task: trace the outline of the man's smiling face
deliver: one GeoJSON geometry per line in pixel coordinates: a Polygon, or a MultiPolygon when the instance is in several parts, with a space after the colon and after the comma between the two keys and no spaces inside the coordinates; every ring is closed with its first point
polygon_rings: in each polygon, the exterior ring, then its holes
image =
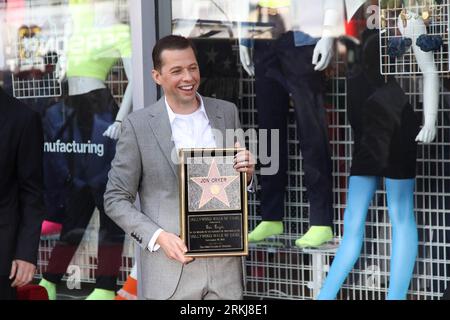
{"type": "Polygon", "coordinates": [[[152,74],[154,79],[163,89],[166,97],[170,106],[177,108],[187,108],[197,106],[196,93],[200,84],[200,75],[198,63],[192,48],[185,48],[187,49],[175,50],[164,50],[161,54],[161,62],[162,60],[161,70],[153,70],[152,74]]]}

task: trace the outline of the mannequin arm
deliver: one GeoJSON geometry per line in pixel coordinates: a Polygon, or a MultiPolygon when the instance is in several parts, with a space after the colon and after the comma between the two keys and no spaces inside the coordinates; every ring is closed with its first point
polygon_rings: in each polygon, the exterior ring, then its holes
{"type": "Polygon", "coordinates": [[[239,47],[239,53],[240,61],[244,70],[246,71],[248,75],[252,77],[255,75],[255,71],[253,61],[250,52],[250,48],[242,43],[242,39],[248,38],[242,23],[248,21],[249,17],[250,5],[250,0],[243,0],[239,2],[239,6],[235,7],[239,9],[238,17],[239,15],[238,32],[238,39],[240,44],[239,47]]]}
{"type": "Polygon", "coordinates": [[[68,44],[73,34],[73,27],[72,23],[66,22],[68,23],[65,23],[63,28],[64,32],[63,31],[64,46],[59,54],[57,63],[55,67],[55,75],[59,82],[62,83],[67,77],[66,78],[67,70],[67,56],[68,44]]]}
{"type": "Polygon", "coordinates": [[[119,138],[121,131],[122,123],[126,117],[131,111],[132,107],[132,87],[133,89],[132,65],[131,58],[124,58],[122,59],[125,72],[128,79],[128,84],[126,89],[124,95],[123,99],[114,123],[108,127],[108,128],[103,134],[103,135],[116,140],[119,138]]]}
{"type": "Polygon", "coordinates": [[[188,0],[181,1],[182,10],[181,8],[182,15],[183,19],[177,19],[175,24],[173,28],[173,34],[180,35],[185,37],[189,37],[196,26],[200,13],[200,9],[198,1],[188,0]],[[184,18],[189,16],[189,17],[194,17],[189,20],[184,18]]]}
{"type": "Polygon", "coordinates": [[[426,143],[430,143],[435,139],[436,133],[436,125],[439,97],[439,79],[436,68],[433,52],[424,52],[416,45],[416,41],[419,36],[427,33],[425,25],[421,17],[413,17],[408,20],[406,28],[403,27],[403,23],[399,17],[398,22],[398,28],[403,35],[412,39],[412,48],[419,67],[423,74],[424,82],[423,103],[424,123],[423,127],[416,138],[416,141],[426,143]]]}
{"type": "Polygon", "coordinates": [[[315,66],[314,70],[318,71],[322,71],[328,67],[334,54],[334,38],[338,36],[337,32],[339,25],[339,23],[343,17],[343,13],[342,8],[343,3],[342,0],[324,0],[324,17],[323,30],[322,37],[316,45],[314,50],[312,62],[315,66]]]}
{"type": "Polygon", "coordinates": [[[132,71],[132,63],[131,58],[123,58],[123,64],[126,75],[128,80],[128,84],[126,89],[124,95],[120,108],[120,109],[116,117],[116,121],[118,122],[122,122],[125,118],[131,111],[132,105],[132,91],[133,85],[132,87],[133,82],[132,71]]]}
{"type": "Polygon", "coordinates": [[[244,70],[246,71],[249,76],[253,77],[255,74],[255,69],[252,58],[251,59],[250,52],[250,48],[243,45],[239,45],[239,51],[240,61],[244,70]]]}
{"type": "Polygon", "coordinates": [[[56,66],[55,75],[59,82],[62,83],[66,78],[66,73],[67,69],[66,58],[64,53],[61,53],[59,57],[56,66]]]}

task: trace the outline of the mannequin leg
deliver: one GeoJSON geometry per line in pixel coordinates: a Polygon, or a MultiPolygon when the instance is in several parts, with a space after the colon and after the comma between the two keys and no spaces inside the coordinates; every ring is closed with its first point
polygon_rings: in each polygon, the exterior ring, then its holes
{"type": "Polygon", "coordinates": [[[96,287],[93,293],[92,292],[87,300],[111,300],[115,298],[116,286],[117,279],[122,261],[122,253],[123,249],[124,233],[104,212],[103,206],[98,206],[100,213],[100,224],[98,250],[98,265],[96,279],[96,287]]]}
{"type": "Polygon", "coordinates": [[[366,216],[369,206],[377,187],[377,177],[359,176],[350,177],[347,204],[344,216],[344,235],[340,246],[336,255],[324,284],[317,299],[320,300],[329,300],[334,299],[347,276],[353,267],[359,256],[362,247],[366,216]]]}
{"type": "Polygon", "coordinates": [[[93,213],[95,206],[94,200],[90,195],[87,187],[77,190],[73,190],[67,206],[66,215],[64,220],[60,238],[55,247],[53,248],[46,272],[44,273],[43,278],[39,285],[43,286],[47,291],[50,300],[56,300],[56,285],[59,284],[67,269],[83,237],[93,213]]]}
{"type": "Polygon", "coordinates": [[[138,283],[137,282],[137,265],[135,264],[132,269],[121,289],[118,292],[115,298],[115,300],[137,300],[137,287],[138,283]]]}
{"type": "Polygon", "coordinates": [[[413,197],[414,191],[415,179],[386,179],[386,186],[388,206],[392,228],[392,243],[391,266],[389,290],[387,300],[405,300],[413,272],[418,250],[418,235],[414,212],[414,201],[413,197]]]}
{"type": "Polygon", "coordinates": [[[450,283],[447,283],[447,287],[442,297],[441,296],[441,300],[450,300],[450,283]]]}
{"type": "Polygon", "coordinates": [[[294,43],[293,35],[285,39],[278,53],[286,80],[286,84],[294,103],[299,144],[303,160],[304,180],[309,202],[309,217],[310,227],[308,231],[295,241],[297,247],[317,247],[322,245],[333,238],[333,206],[332,185],[333,187],[331,152],[328,135],[328,129],[326,111],[324,100],[325,86],[324,73],[315,71],[311,62],[315,45],[297,47],[294,43]]]}
{"type": "Polygon", "coordinates": [[[87,298],[87,300],[113,300],[115,297],[117,277],[118,277],[122,261],[122,256],[124,237],[124,231],[105,214],[103,203],[103,195],[104,191],[102,187],[100,190],[93,190],[93,195],[96,200],[96,205],[99,211],[100,227],[98,237],[98,263],[96,277],[96,285],[95,289],[87,298]]]}
{"type": "MultiPolygon", "coordinates": [[[[258,128],[268,130],[267,151],[267,155],[273,157],[278,156],[278,171],[272,175],[261,175],[259,182],[261,186],[261,192],[260,194],[262,222],[258,224],[248,237],[248,242],[258,242],[272,236],[282,234],[284,230],[283,228],[284,204],[287,181],[287,175],[288,155],[286,143],[287,139],[287,121],[289,109],[289,95],[283,86],[275,75],[278,74],[273,70],[279,70],[279,63],[277,59],[274,44],[268,41],[257,41],[255,44],[254,59],[255,63],[255,79],[256,103],[258,114],[258,128]],[[271,136],[272,130],[278,130],[279,134],[278,140],[272,146],[271,136]]],[[[261,163],[261,167],[270,167],[275,164],[271,162],[267,164],[261,163]]]]}
{"type": "MultiPolygon", "coordinates": [[[[325,90],[323,76],[320,72],[304,75],[301,74],[302,70],[298,70],[295,78],[289,80],[295,109],[298,139],[301,152],[303,159],[304,180],[310,205],[310,226],[326,226],[331,227],[333,223],[332,169],[331,152],[329,141],[327,128],[328,128],[324,99],[323,95],[325,90]]],[[[291,56],[286,51],[286,60],[290,62],[291,66],[303,62],[306,64],[312,57],[313,45],[312,47],[304,48],[291,56]]]]}

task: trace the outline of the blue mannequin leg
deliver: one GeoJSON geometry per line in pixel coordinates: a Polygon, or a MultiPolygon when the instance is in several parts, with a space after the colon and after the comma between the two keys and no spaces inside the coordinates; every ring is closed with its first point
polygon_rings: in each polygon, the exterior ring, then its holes
{"type": "Polygon", "coordinates": [[[341,243],[324,284],[317,299],[320,300],[329,300],[334,299],[347,276],[353,267],[359,256],[362,247],[366,216],[370,203],[376,190],[378,177],[354,176],[350,176],[347,205],[344,216],[344,235],[341,243]]]}
{"type": "Polygon", "coordinates": [[[413,198],[415,179],[386,179],[386,186],[388,206],[389,213],[392,226],[392,246],[390,280],[389,288],[387,300],[405,300],[413,271],[418,249],[418,233],[414,215],[414,202],[413,198]]]}

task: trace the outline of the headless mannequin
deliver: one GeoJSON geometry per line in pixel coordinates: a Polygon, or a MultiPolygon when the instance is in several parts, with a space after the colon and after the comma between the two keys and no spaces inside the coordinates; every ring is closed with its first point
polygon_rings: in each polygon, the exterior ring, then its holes
{"type": "MultiPolygon", "coordinates": [[[[132,65],[131,58],[122,58],[122,61],[126,75],[128,80],[128,84],[124,94],[123,99],[118,112],[114,123],[110,125],[103,135],[116,140],[119,138],[121,130],[121,123],[131,111],[132,105],[132,65]]],[[[68,77],[69,95],[71,96],[84,94],[97,89],[103,89],[107,87],[104,82],[98,79],[86,77],[68,77]]]]}
{"type": "Polygon", "coordinates": [[[67,217],[64,223],[60,241],[54,249],[50,260],[48,269],[40,285],[46,287],[50,299],[56,299],[56,287],[81,240],[82,235],[78,230],[85,230],[95,208],[100,211],[100,224],[98,258],[98,268],[96,276],[96,289],[88,296],[87,300],[109,300],[115,298],[115,283],[120,266],[123,241],[123,231],[105,215],[103,205],[103,195],[107,180],[107,171],[115,149],[115,144],[99,137],[97,130],[107,123],[114,122],[101,131],[103,136],[112,139],[118,139],[121,129],[121,123],[131,110],[132,91],[131,56],[130,36],[128,26],[123,25],[116,19],[114,9],[107,1],[74,0],[72,4],[74,19],[74,29],[71,40],[76,44],[76,37],[81,37],[85,42],[98,41],[93,52],[87,45],[82,55],[72,47],[66,66],[60,62],[60,78],[68,77],[69,95],[66,106],[76,114],[75,132],[79,132],[82,142],[103,143],[106,154],[102,157],[93,157],[88,161],[79,157],[73,157],[72,162],[75,168],[72,189],[66,209],[67,217]],[[117,107],[105,83],[107,73],[119,57],[122,59],[124,69],[129,81],[123,100],[115,119],[110,119],[117,107]],[[90,180],[85,177],[96,175],[90,180]]]}
{"type": "MultiPolygon", "coordinates": [[[[121,57],[124,70],[128,80],[128,84],[123,97],[119,110],[116,117],[116,121],[104,132],[104,136],[117,140],[119,138],[122,122],[131,111],[132,105],[132,62],[131,57],[125,57],[121,57]]],[[[83,77],[78,76],[74,77],[67,77],[69,89],[69,96],[80,95],[90,92],[94,90],[106,88],[105,82],[100,79],[91,77],[83,77]]],[[[93,1],[92,4],[95,11],[95,15],[94,28],[107,28],[120,23],[108,2],[99,2],[93,1]]],[[[66,71],[64,66],[60,65],[61,70],[60,79],[62,80],[66,75],[66,71]]]]}
{"type": "MultiPolygon", "coordinates": [[[[332,217],[331,190],[332,186],[331,179],[331,162],[329,152],[322,151],[329,148],[327,137],[320,141],[309,141],[317,147],[305,149],[301,146],[304,157],[305,167],[315,167],[310,163],[315,162],[327,163],[327,169],[317,167],[306,173],[305,176],[321,175],[323,180],[319,185],[310,185],[306,182],[310,199],[310,219],[314,218],[315,220],[308,232],[294,243],[300,247],[317,247],[332,239],[332,217]],[[311,159],[304,156],[308,154],[314,155],[311,159]]],[[[292,63],[301,64],[314,64],[313,71],[322,71],[327,68],[334,54],[334,39],[341,30],[339,26],[343,16],[341,2],[333,0],[324,0],[322,33],[308,35],[314,37],[321,37],[316,43],[312,54],[306,53],[307,60],[299,60],[292,63]]],[[[278,213],[273,215],[263,213],[263,220],[249,235],[249,242],[261,241],[266,238],[283,232],[283,224],[278,213]]],[[[323,105],[316,105],[308,112],[301,103],[295,113],[301,113],[296,118],[304,118],[315,113],[317,118],[308,122],[321,123],[319,128],[308,128],[297,120],[299,129],[305,126],[305,131],[310,131],[310,136],[303,134],[299,140],[309,140],[311,136],[322,136],[326,128],[324,116],[317,116],[323,109],[323,105]]],[[[244,45],[240,45],[240,60],[245,71],[251,76],[255,76],[255,68],[254,61],[250,56],[250,49],[244,45]]],[[[280,206],[264,205],[264,196],[262,192],[262,211],[267,212],[274,210],[283,210],[280,206]],[[279,207],[274,209],[271,207],[279,207]]],[[[301,87],[300,81],[313,82],[307,74],[304,79],[296,81],[295,87],[301,87]]],[[[262,178],[261,185],[263,189],[268,185],[274,185],[268,180],[265,184],[262,178]]],[[[260,120],[260,128],[267,126],[273,128],[274,123],[262,124],[260,120]]],[[[240,38],[245,37],[244,31],[242,27],[239,30],[240,38]]],[[[271,194],[285,193],[281,189],[271,194]]],[[[242,21],[246,21],[245,16],[249,12],[244,12],[242,21]]],[[[306,93],[313,92],[318,89],[308,89],[306,93]]],[[[316,101],[324,99],[322,97],[315,97],[316,101]]],[[[282,180],[285,178],[270,178],[266,178],[282,180]]],[[[311,67],[303,66],[304,70],[311,67]]],[[[306,54],[299,52],[300,56],[306,54]]],[[[262,90],[256,95],[262,94],[262,90]]],[[[285,158],[279,161],[287,161],[285,158]]],[[[303,25],[308,24],[303,21],[303,25]]],[[[288,107],[280,105],[279,107],[288,107]]],[[[304,92],[299,95],[303,96],[304,92]]]]}
{"type": "MultiPolygon", "coordinates": [[[[406,175],[402,177],[393,177],[388,174],[385,180],[388,208],[392,226],[392,242],[390,280],[387,298],[389,300],[399,300],[406,299],[409,284],[412,277],[418,246],[418,238],[414,215],[414,193],[415,179],[406,175]]],[[[347,206],[344,217],[344,237],[335,257],[328,275],[318,297],[319,300],[334,299],[343,283],[359,256],[362,247],[366,216],[369,206],[377,187],[380,176],[352,174],[349,181],[347,206]]],[[[405,29],[400,20],[398,26],[402,34],[412,39],[414,55],[424,76],[424,125],[414,140],[419,142],[428,143],[434,140],[436,130],[435,126],[439,93],[438,79],[435,66],[433,53],[426,53],[416,46],[416,38],[421,34],[426,33],[426,28],[420,17],[410,19],[405,29]]],[[[366,71],[366,77],[370,79],[380,88],[386,85],[379,72],[378,57],[374,57],[372,65],[362,63],[366,71]]],[[[393,100],[400,94],[385,98],[393,100]]],[[[411,136],[406,143],[410,143],[415,136],[411,136]]],[[[415,167],[410,175],[414,176],[415,172],[415,167]]],[[[365,57],[369,54],[370,50],[366,50],[365,57]]],[[[355,155],[357,146],[355,142],[355,155]]]]}
{"type": "Polygon", "coordinates": [[[193,16],[193,19],[188,20],[186,19],[177,20],[173,28],[174,34],[180,35],[186,37],[190,37],[192,33],[196,26],[200,11],[200,2],[193,0],[182,0],[179,4],[181,7],[180,12],[185,14],[190,12],[190,17],[193,16]]]}
{"type": "MultiPolygon", "coordinates": [[[[314,70],[319,71],[325,70],[329,65],[334,54],[334,39],[336,36],[335,31],[339,23],[339,1],[327,0],[324,4],[325,8],[324,17],[324,25],[322,37],[315,46],[313,58],[311,62],[315,66],[314,70]]],[[[240,59],[242,66],[249,76],[255,76],[255,70],[253,60],[250,54],[250,50],[247,46],[241,45],[239,46],[240,59]]],[[[240,25],[239,36],[241,39],[244,33],[240,25]]],[[[249,8],[249,4],[247,3],[242,5],[243,8],[249,8]]],[[[243,11],[244,15],[249,12],[243,11]]]]}

